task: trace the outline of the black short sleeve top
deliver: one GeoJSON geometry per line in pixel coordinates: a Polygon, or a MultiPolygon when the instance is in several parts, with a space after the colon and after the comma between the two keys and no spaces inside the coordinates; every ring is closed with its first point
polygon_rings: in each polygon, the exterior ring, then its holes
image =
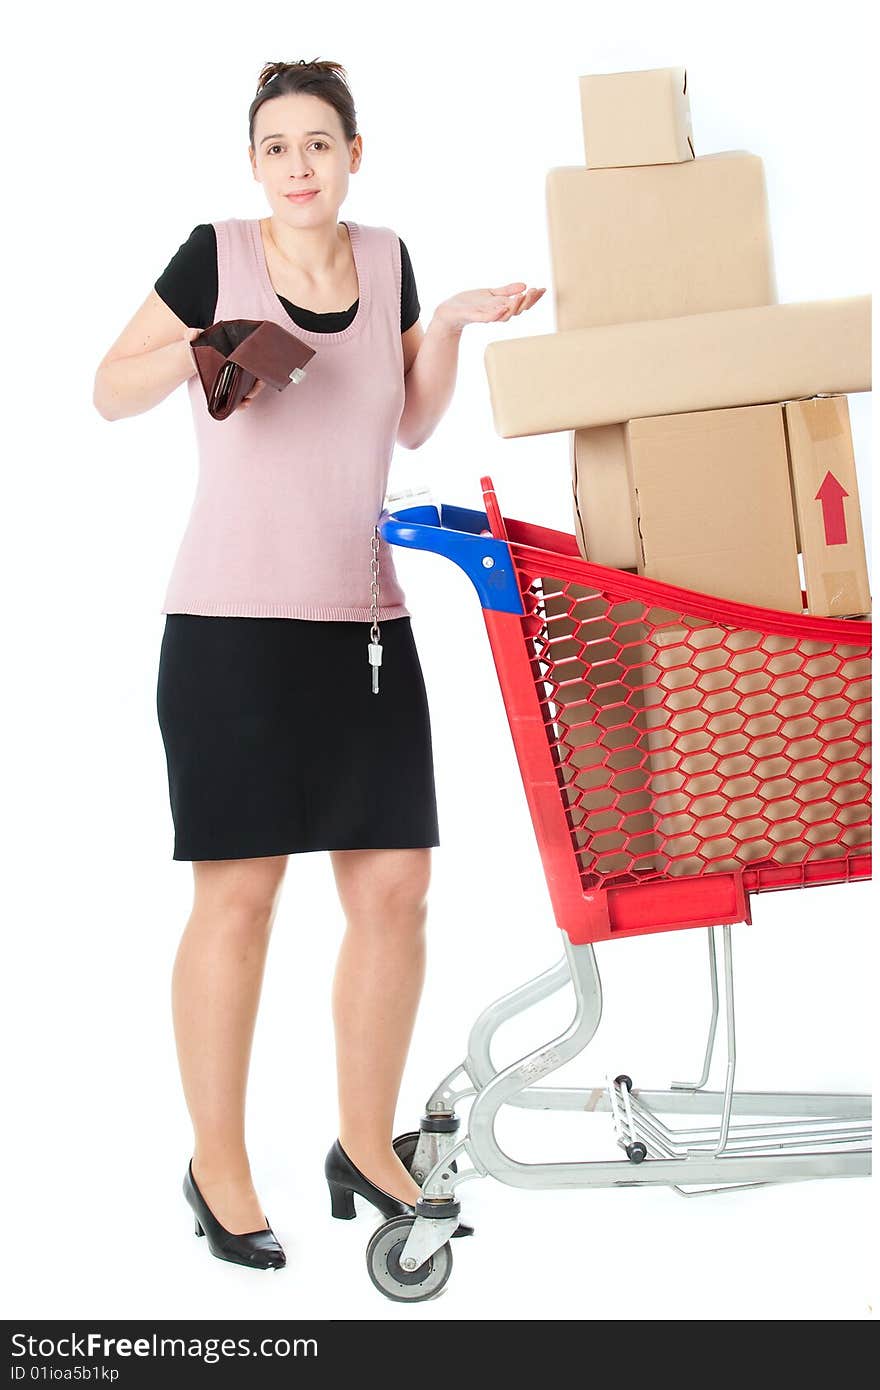
{"type": "MultiPolygon", "coordinates": [[[[205,328],[214,322],[218,290],[216,233],[212,223],[197,224],[154,283],[155,290],[176,315],[189,327],[205,328]]],[[[307,330],[333,332],[344,330],[354,319],[358,306],[358,299],[346,310],[323,313],[316,313],[294,304],[279,293],[278,299],[294,322],[307,330]]],[[[409,254],[403,241],[399,238],[401,258],[401,333],[405,332],[418,320],[420,312],[417,290],[409,254]]]]}

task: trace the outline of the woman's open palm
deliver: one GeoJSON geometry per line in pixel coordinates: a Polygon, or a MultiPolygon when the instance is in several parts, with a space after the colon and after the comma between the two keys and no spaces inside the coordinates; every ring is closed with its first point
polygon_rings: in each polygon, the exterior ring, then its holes
{"type": "Polygon", "coordinates": [[[546,291],[546,288],[527,288],[525,282],[512,282],[505,285],[465,291],[453,296],[438,307],[437,315],[450,327],[459,329],[468,323],[481,323],[505,321],[532,307],[546,291]]]}

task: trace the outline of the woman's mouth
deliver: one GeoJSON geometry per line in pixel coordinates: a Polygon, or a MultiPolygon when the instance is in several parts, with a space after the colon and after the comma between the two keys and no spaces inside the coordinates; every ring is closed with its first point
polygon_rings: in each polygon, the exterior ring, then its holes
{"type": "Polygon", "coordinates": [[[315,196],[319,190],[311,190],[306,192],[284,195],[291,203],[304,203],[309,201],[315,196]]]}

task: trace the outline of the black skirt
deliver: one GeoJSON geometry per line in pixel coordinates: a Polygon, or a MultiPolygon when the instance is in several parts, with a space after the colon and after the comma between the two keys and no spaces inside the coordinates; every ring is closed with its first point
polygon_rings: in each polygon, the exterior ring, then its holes
{"type": "Polygon", "coordinates": [[[166,613],[157,680],[157,713],[165,749],[174,833],[174,860],[242,858],[335,849],[432,847],[439,844],[429,709],[423,677],[409,616],[380,623],[383,652],[378,694],[372,693],[367,651],[370,622],[166,613]]]}

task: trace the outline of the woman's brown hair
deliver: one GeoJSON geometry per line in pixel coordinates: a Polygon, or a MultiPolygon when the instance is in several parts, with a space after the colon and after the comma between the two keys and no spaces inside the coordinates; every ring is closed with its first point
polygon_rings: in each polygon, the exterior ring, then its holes
{"type": "Polygon", "coordinates": [[[348,85],[345,69],[336,62],[317,59],[308,61],[302,59],[291,62],[271,62],[264,64],[259,77],[257,91],[249,110],[249,139],[252,149],[255,115],[263,102],[278,96],[302,92],[319,97],[335,108],[339,116],[346,140],[351,142],[358,133],[354,101],[348,85]]]}

